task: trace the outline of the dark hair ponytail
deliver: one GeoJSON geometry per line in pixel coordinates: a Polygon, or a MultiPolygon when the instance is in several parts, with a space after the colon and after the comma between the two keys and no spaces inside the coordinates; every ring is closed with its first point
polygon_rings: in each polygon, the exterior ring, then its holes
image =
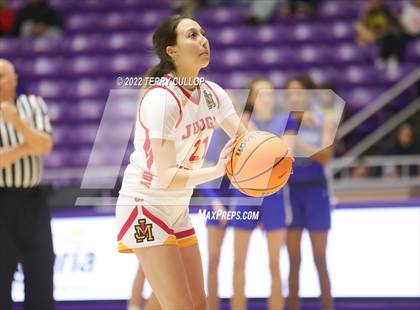
{"type": "Polygon", "coordinates": [[[166,74],[175,70],[175,68],[174,64],[170,61],[160,61],[159,64],[156,65],[148,70],[146,76],[149,77],[162,77],[166,74]]]}
{"type": "Polygon", "coordinates": [[[153,50],[160,60],[159,64],[156,65],[148,70],[146,74],[147,77],[160,77],[164,76],[164,74],[172,72],[176,69],[172,59],[166,52],[166,47],[169,46],[176,45],[177,37],[176,29],[181,20],[187,18],[179,15],[175,15],[171,16],[163,21],[154,32],[152,40],[153,44],[153,50]]]}

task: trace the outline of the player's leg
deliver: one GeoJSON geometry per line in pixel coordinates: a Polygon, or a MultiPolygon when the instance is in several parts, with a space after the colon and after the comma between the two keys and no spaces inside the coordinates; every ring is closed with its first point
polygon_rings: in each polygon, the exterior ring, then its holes
{"type": "Polygon", "coordinates": [[[282,292],[281,277],[279,264],[280,262],[280,251],[281,245],[285,243],[287,233],[285,229],[277,230],[268,231],[266,235],[268,244],[269,256],[269,264],[271,276],[271,295],[268,302],[268,308],[271,310],[283,309],[284,303],[284,298],[282,292]]]}
{"type": "Polygon", "coordinates": [[[195,244],[191,246],[181,247],[180,250],[184,268],[192,298],[193,309],[199,310],[203,310],[207,309],[207,304],[204,285],[204,280],[202,262],[198,244],[195,244]]]}
{"type": "Polygon", "coordinates": [[[310,203],[307,203],[306,210],[307,219],[306,220],[310,236],[314,260],[318,272],[321,294],[321,302],[323,309],[333,309],[333,301],[331,295],[331,288],[328,270],[327,267],[327,260],[326,256],[328,233],[331,226],[331,207],[329,199],[328,190],[327,186],[319,186],[308,188],[307,191],[310,203]]]}
{"type": "MultiPolygon", "coordinates": [[[[128,196],[120,195],[117,202],[116,213],[117,224],[119,228],[118,239],[118,248],[121,253],[134,252],[139,260],[144,273],[160,305],[164,309],[190,309],[194,306],[188,284],[188,280],[184,268],[183,260],[174,234],[172,218],[179,216],[179,212],[174,207],[170,209],[159,205],[151,205],[146,202],[153,201],[154,197],[149,197],[143,194],[142,198],[135,198],[128,196]],[[137,205],[140,200],[145,205],[137,205]]],[[[180,211],[188,210],[187,206],[180,211]]]]}
{"type": "Polygon", "coordinates": [[[156,299],[156,295],[152,292],[152,293],[149,298],[148,300],[147,298],[144,309],[147,310],[158,310],[162,309],[162,308],[157,298],[156,299]]]}
{"type": "Polygon", "coordinates": [[[247,254],[248,247],[252,230],[250,230],[235,228],[234,233],[234,263],[233,296],[231,302],[231,306],[233,310],[246,310],[246,299],[244,290],[245,288],[245,265],[247,254]]]}
{"type": "MultiPolygon", "coordinates": [[[[131,296],[128,302],[127,309],[130,310],[139,310],[144,302],[143,297],[143,291],[144,285],[146,278],[140,264],[139,266],[133,283],[131,296]]],[[[152,293],[150,297],[145,302],[145,310],[154,310],[161,309],[160,305],[155,295],[152,293]]]]}
{"type": "Polygon", "coordinates": [[[204,279],[202,261],[198,243],[193,224],[189,215],[189,207],[179,209],[179,214],[173,224],[175,234],[183,265],[185,276],[186,274],[187,282],[192,298],[193,309],[207,309],[207,300],[204,285],[204,279]]]}
{"type": "Polygon", "coordinates": [[[145,276],[143,271],[140,265],[139,264],[138,269],[135,278],[133,282],[131,296],[128,302],[127,306],[128,310],[139,310],[143,302],[143,294],[142,296],[145,279],[145,276]]]}
{"type": "Polygon", "coordinates": [[[159,246],[145,247],[133,249],[135,253],[142,265],[143,270],[150,284],[155,295],[163,309],[193,309],[193,303],[191,293],[188,284],[188,279],[185,273],[183,260],[179,248],[175,245],[161,245],[159,246]]]}
{"type": "Polygon", "coordinates": [[[220,252],[223,241],[225,234],[225,229],[218,226],[208,226],[207,230],[208,240],[208,278],[207,282],[208,288],[208,305],[209,309],[219,309],[220,301],[218,295],[218,269],[220,257],[220,252]]]}
{"type": "Polygon", "coordinates": [[[333,309],[333,302],[331,294],[331,288],[328,270],[327,267],[326,251],[327,245],[328,231],[310,231],[310,236],[312,247],[313,255],[319,278],[320,287],[321,293],[321,299],[322,309],[327,310],[333,309]]]}
{"type": "Polygon", "coordinates": [[[286,240],[290,266],[288,284],[289,282],[289,293],[287,301],[288,305],[288,309],[292,310],[296,310],[300,309],[299,293],[299,273],[301,261],[301,247],[302,228],[288,228],[286,240]]]}
{"type": "Polygon", "coordinates": [[[266,231],[267,243],[268,243],[269,265],[271,277],[271,294],[268,300],[268,307],[270,310],[279,309],[283,309],[284,303],[284,299],[282,290],[280,268],[280,248],[285,243],[287,231],[286,228],[286,219],[284,199],[285,199],[283,189],[273,195],[264,198],[263,203],[261,206],[261,220],[266,231]]]}
{"type": "Polygon", "coordinates": [[[301,188],[289,185],[285,190],[287,194],[285,197],[285,204],[289,206],[291,210],[291,222],[288,227],[286,241],[290,266],[289,271],[288,283],[289,285],[289,294],[287,300],[288,309],[292,310],[296,310],[300,309],[299,290],[299,275],[301,260],[301,242],[302,232],[305,226],[305,215],[303,201],[306,197],[301,188]]]}

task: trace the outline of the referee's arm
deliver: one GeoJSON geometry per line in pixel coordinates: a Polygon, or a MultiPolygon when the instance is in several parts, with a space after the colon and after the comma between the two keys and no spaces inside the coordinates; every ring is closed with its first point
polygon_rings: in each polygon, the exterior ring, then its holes
{"type": "MultiPolygon", "coordinates": [[[[51,152],[53,143],[51,135],[42,131],[36,129],[32,127],[27,124],[20,118],[17,110],[14,105],[9,103],[3,102],[0,106],[0,114],[3,119],[6,123],[11,123],[16,130],[22,134],[24,141],[28,144],[30,148],[29,153],[36,155],[46,155],[51,152]]],[[[15,156],[17,156],[23,152],[27,150],[27,146],[23,145],[19,151],[19,147],[13,148],[18,150],[15,151],[15,156]]],[[[17,160],[21,157],[26,155],[27,153],[16,159],[17,160]]],[[[12,154],[11,157],[15,157],[12,154]]],[[[13,153],[13,150],[10,151],[13,153]]]]}
{"type": "Polygon", "coordinates": [[[25,143],[25,144],[12,147],[0,147],[0,170],[9,166],[16,162],[22,158],[28,155],[34,154],[34,153],[29,145],[25,143]]]}

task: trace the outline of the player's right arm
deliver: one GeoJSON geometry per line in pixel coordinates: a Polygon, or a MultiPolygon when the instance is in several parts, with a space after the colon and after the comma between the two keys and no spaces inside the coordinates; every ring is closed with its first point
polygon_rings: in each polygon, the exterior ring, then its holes
{"type": "Polygon", "coordinates": [[[176,98],[169,90],[161,88],[155,88],[145,94],[140,108],[139,119],[141,125],[144,129],[150,141],[151,149],[153,156],[153,160],[156,167],[158,179],[163,188],[170,189],[192,188],[195,186],[223,176],[234,145],[235,138],[232,138],[224,147],[220,154],[218,162],[215,166],[205,168],[190,170],[186,170],[178,168],[176,157],[176,149],[175,144],[177,143],[175,134],[182,112],[180,105],[176,98]]]}
{"type": "Polygon", "coordinates": [[[335,123],[332,118],[326,118],[323,128],[321,142],[321,151],[319,151],[319,147],[315,147],[300,141],[296,138],[294,145],[296,150],[297,150],[303,154],[308,156],[315,161],[323,165],[328,164],[333,157],[334,153],[334,147],[333,143],[334,141],[334,137],[333,133],[335,133],[334,128],[336,127],[335,123]]]}
{"type": "Polygon", "coordinates": [[[207,182],[220,177],[224,175],[226,170],[226,166],[230,158],[230,155],[234,146],[235,138],[231,138],[224,147],[220,155],[218,163],[212,167],[203,168],[191,170],[178,169],[176,161],[175,142],[171,140],[155,139],[151,139],[151,145],[154,156],[159,181],[163,188],[168,189],[179,189],[192,188],[197,185],[207,182]]]}
{"type": "Polygon", "coordinates": [[[231,99],[225,90],[215,83],[213,82],[208,82],[218,95],[219,104],[216,119],[220,126],[229,137],[240,136],[247,133],[248,130],[242,119],[239,117],[235,110],[231,99]]]}

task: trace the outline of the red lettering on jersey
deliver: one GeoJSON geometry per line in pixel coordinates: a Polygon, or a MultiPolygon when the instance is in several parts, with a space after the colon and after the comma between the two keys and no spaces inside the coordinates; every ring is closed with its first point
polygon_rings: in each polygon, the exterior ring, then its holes
{"type": "Polygon", "coordinates": [[[186,125],[186,133],[183,134],[182,139],[184,140],[188,138],[191,134],[191,124],[187,124],[189,125],[186,125]]]}
{"type": "Polygon", "coordinates": [[[203,118],[191,124],[186,125],[184,134],[182,135],[182,139],[184,140],[188,138],[193,134],[195,135],[202,131],[206,130],[207,129],[212,129],[214,128],[214,124],[216,120],[215,117],[209,117],[203,118]],[[193,129],[190,128],[193,127],[193,129]]]}
{"type": "Polygon", "coordinates": [[[150,188],[153,177],[153,175],[148,171],[144,171],[142,175],[142,181],[141,179],[140,184],[144,185],[148,190],[150,188]]]}
{"type": "Polygon", "coordinates": [[[206,128],[206,124],[204,120],[205,119],[201,119],[199,120],[200,124],[200,131],[204,131],[206,128]]]}
{"type": "Polygon", "coordinates": [[[200,131],[199,122],[197,121],[193,123],[194,133],[194,134],[198,134],[200,131]]]}
{"type": "Polygon", "coordinates": [[[214,126],[215,117],[206,117],[205,120],[207,128],[211,129],[215,127],[214,126]]]}

